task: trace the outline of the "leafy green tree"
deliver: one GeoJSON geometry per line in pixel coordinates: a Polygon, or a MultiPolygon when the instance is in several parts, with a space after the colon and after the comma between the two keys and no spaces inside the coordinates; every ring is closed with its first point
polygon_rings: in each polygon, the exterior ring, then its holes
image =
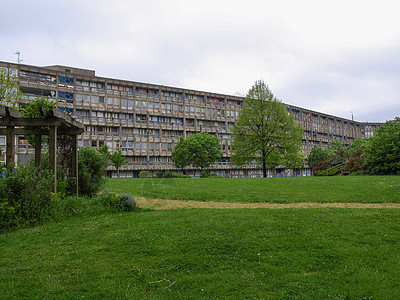
{"type": "Polygon", "coordinates": [[[182,173],[184,173],[184,168],[189,165],[191,164],[190,158],[189,156],[189,152],[187,148],[187,143],[183,137],[180,137],[180,141],[176,144],[172,153],[172,160],[174,164],[177,168],[182,170],[182,173]]]}
{"type": "Polygon", "coordinates": [[[13,104],[11,105],[14,109],[17,105],[19,100],[22,96],[23,95],[19,88],[18,84],[17,83],[17,76],[11,73],[11,71],[3,68],[0,68],[0,101],[9,103],[13,104]]]}
{"type": "Polygon", "coordinates": [[[309,155],[307,158],[307,161],[310,168],[314,169],[322,163],[328,159],[329,155],[328,151],[321,148],[322,147],[314,146],[309,155]]]}
{"type": "Polygon", "coordinates": [[[110,158],[109,148],[107,144],[103,144],[98,150],[103,157],[108,161],[110,158]]]}
{"type": "Polygon", "coordinates": [[[201,132],[190,136],[185,139],[181,138],[177,145],[176,145],[172,154],[174,163],[178,168],[183,168],[188,165],[192,165],[201,169],[202,175],[209,166],[222,157],[222,153],[220,149],[219,139],[215,136],[205,132],[201,132]]]}
{"type": "Polygon", "coordinates": [[[194,167],[198,167],[202,171],[207,168],[216,161],[222,157],[222,153],[220,149],[221,148],[217,137],[213,135],[209,134],[205,132],[201,132],[190,136],[185,140],[190,162],[194,167]]]}
{"type": "Polygon", "coordinates": [[[267,168],[275,168],[279,166],[287,167],[293,160],[298,161],[300,153],[299,148],[301,141],[303,131],[300,126],[295,124],[293,116],[287,113],[285,105],[276,99],[264,81],[258,80],[252,88],[248,92],[244,102],[244,106],[239,113],[238,119],[231,130],[232,134],[232,140],[231,147],[234,154],[232,157],[233,161],[237,166],[241,166],[245,164],[250,160],[256,160],[262,165],[263,177],[266,177],[267,168]]]}
{"type": "Polygon", "coordinates": [[[119,169],[128,162],[126,160],[122,155],[122,152],[119,148],[118,150],[112,153],[109,157],[110,160],[112,164],[117,170],[117,174],[118,178],[120,178],[119,169]]]}
{"type": "Polygon", "coordinates": [[[398,117],[392,121],[388,121],[383,125],[377,128],[374,135],[370,140],[370,142],[366,150],[367,160],[369,164],[371,164],[373,174],[400,174],[400,118],[398,117]]]}

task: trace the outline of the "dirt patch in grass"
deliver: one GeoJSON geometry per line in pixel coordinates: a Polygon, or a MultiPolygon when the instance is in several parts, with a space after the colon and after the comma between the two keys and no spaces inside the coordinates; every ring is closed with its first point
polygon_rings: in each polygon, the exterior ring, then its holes
{"type": "Polygon", "coordinates": [[[141,208],[149,208],[158,210],[188,208],[212,208],[217,209],[240,208],[264,208],[273,209],[296,208],[395,208],[400,209],[400,203],[327,203],[291,203],[287,204],[271,203],[229,203],[211,202],[189,201],[176,200],[154,199],[150,199],[139,197],[137,197],[136,200],[141,208]]]}

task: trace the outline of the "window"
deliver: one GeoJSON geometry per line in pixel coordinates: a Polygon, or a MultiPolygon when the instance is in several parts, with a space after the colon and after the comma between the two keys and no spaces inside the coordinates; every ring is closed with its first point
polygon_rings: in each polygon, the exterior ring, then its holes
{"type": "Polygon", "coordinates": [[[128,109],[133,109],[133,100],[129,100],[127,101],[128,109]]]}
{"type": "Polygon", "coordinates": [[[127,109],[127,101],[128,103],[127,99],[121,99],[121,108],[123,109],[127,109]]]}

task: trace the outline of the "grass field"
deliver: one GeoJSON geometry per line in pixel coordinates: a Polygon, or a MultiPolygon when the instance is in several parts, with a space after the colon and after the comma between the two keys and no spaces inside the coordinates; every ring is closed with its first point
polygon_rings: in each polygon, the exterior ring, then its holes
{"type": "MultiPolygon", "coordinates": [[[[106,213],[98,216],[78,215],[66,221],[0,234],[0,299],[267,299],[398,299],[400,294],[400,209],[348,208],[289,208],[277,210],[265,209],[204,209],[143,210],[127,213],[106,213]]],[[[369,177],[329,177],[241,179],[115,179],[106,181],[108,189],[119,192],[127,192],[145,197],[240,203],[276,202],[281,203],[321,202],[384,203],[400,203],[400,176],[395,176],[369,177]]]]}
{"type": "Polygon", "coordinates": [[[65,222],[0,234],[0,293],[2,299],[244,299],[398,299],[400,292],[398,281],[400,277],[400,210],[388,209],[293,209],[277,210],[255,209],[215,210],[207,209],[146,211],[121,214],[111,214],[89,218],[76,218],[65,222]]]}
{"type": "Polygon", "coordinates": [[[108,189],[117,192],[127,192],[137,196],[152,198],[203,201],[253,203],[259,202],[288,203],[317,202],[326,203],[338,202],[343,203],[400,203],[400,176],[353,176],[337,177],[308,177],[286,178],[248,178],[230,179],[216,178],[204,179],[194,178],[182,179],[178,178],[164,179],[151,178],[145,179],[108,179],[106,185],[108,189]]]}

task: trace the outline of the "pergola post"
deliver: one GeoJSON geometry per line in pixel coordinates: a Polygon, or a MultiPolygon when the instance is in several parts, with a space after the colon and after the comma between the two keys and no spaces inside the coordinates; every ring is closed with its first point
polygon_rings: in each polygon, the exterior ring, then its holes
{"type": "Polygon", "coordinates": [[[35,165],[38,169],[40,167],[41,159],[41,147],[42,149],[41,140],[41,135],[35,135],[35,165]]]}
{"type": "Polygon", "coordinates": [[[78,146],[77,135],[81,134],[84,130],[83,124],[77,122],[71,117],[66,115],[56,108],[49,110],[41,109],[41,117],[29,118],[22,118],[21,112],[9,107],[0,106],[0,135],[6,135],[6,164],[8,168],[13,168],[15,164],[15,137],[19,135],[35,135],[35,165],[39,168],[41,159],[41,139],[43,135],[49,136],[49,167],[54,173],[54,192],[57,192],[56,183],[57,185],[57,138],[58,134],[63,135],[67,135],[72,137],[72,165],[71,170],[72,174],[76,179],[76,193],[78,193],[78,146]]]}
{"type": "Polygon", "coordinates": [[[71,169],[72,173],[72,176],[76,178],[76,194],[78,197],[78,143],[77,136],[76,134],[71,136],[72,140],[72,165],[71,169]]]}
{"type": "Polygon", "coordinates": [[[50,126],[49,131],[49,167],[54,173],[54,193],[58,192],[57,191],[57,187],[56,189],[57,183],[57,126],[50,126]]]}
{"type": "Polygon", "coordinates": [[[14,126],[7,126],[6,129],[6,164],[7,168],[13,167],[14,166],[15,152],[15,130],[14,126]]]}

